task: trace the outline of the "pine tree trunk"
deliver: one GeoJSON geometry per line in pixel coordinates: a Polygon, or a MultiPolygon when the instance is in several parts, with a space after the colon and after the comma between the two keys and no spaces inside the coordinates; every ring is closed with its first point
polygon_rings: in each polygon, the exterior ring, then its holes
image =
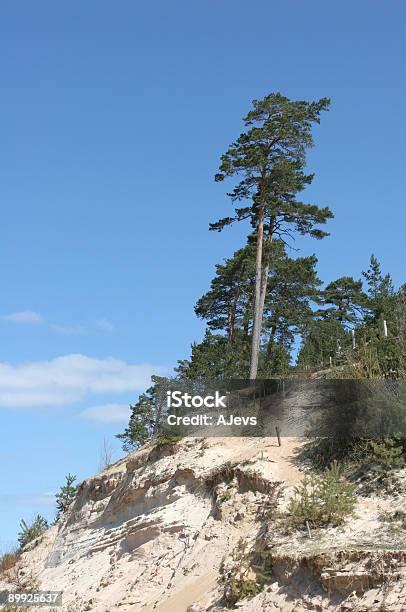
{"type": "Polygon", "coordinates": [[[241,291],[240,287],[237,288],[234,300],[229,304],[228,315],[227,329],[228,335],[228,340],[230,344],[234,342],[235,330],[235,325],[237,306],[241,291]]]}
{"type": "Polygon", "coordinates": [[[261,311],[261,301],[262,297],[261,293],[262,277],[263,273],[262,266],[263,237],[264,229],[264,204],[263,201],[260,205],[258,216],[258,227],[256,253],[256,273],[255,284],[254,307],[253,326],[251,352],[250,371],[250,379],[256,379],[257,375],[259,354],[261,327],[262,329],[262,318],[263,308],[261,311]]]}
{"type": "Polygon", "coordinates": [[[228,332],[228,341],[231,345],[234,339],[235,312],[235,307],[232,303],[229,307],[228,316],[228,322],[227,326],[228,332]]]}
{"type": "Polygon", "coordinates": [[[271,360],[272,349],[274,345],[276,330],[276,324],[271,327],[270,337],[269,337],[266,351],[264,367],[264,370],[267,371],[271,360]]]}
{"type": "MultiPolygon", "coordinates": [[[[264,225],[264,207],[259,215],[257,245],[256,268],[255,303],[251,359],[250,378],[256,378],[258,367],[258,360],[260,344],[260,338],[262,329],[263,315],[267,288],[270,259],[270,251],[266,253],[264,261],[262,262],[264,225]],[[257,329],[254,327],[257,322],[257,329]]],[[[269,236],[268,234],[267,242],[270,246],[273,240],[274,218],[272,217],[270,221],[269,236]]]]}
{"type": "Polygon", "coordinates": [[[261,315],[261,328],[262,326],[262,322],[266,296],[267,289],[270,260],[271,255],[270,250],[271,245],[273,240],[274,224],[275,220],[273,215],[270,220],[270,224],[268,236],[265,244],[268,246],[268,249],[266,250],[262,267],[261,282],[260,310],[261,315]]]}
{"type": "Polygon", "coordinates": [[[270,260],[269,262],[270,257],[268,253],[267,258],[262,267],[261,282],[260,307],[261,317],[261,324],[262,326],[262,321],[265,303],[266,294],[268,281],[269,266],[270,260]]]}
{"type": "Polygon", "coordinates": [[[244,314],[243,323],[243,330],[244,338],[247,339],[249,338],[249,328],[250,320],[252,312],[252,305],[251,300],[248,300],[247,306],[244,314]]]}

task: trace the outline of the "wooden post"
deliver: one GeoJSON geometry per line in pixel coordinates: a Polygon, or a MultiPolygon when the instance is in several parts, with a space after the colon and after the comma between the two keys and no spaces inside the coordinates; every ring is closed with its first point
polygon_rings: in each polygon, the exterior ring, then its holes
{"type": "Polygon", "coordinates": [[[351,330],[352,340],[352,347],[355,351],[356,346],[355,331],[354,329],[351,330]]]}
{"type": "Polygon", "coordinates": [[[308,533],[310,539],[312,539],[312,536],[309,524],[307,520],[306,521],[306,525],[308,533]]]}
{"type": "Polygon", "coordinates": [[[278,426],[276,426],[275,429],[276,429],[276,433],[278,441],[278,444],[280,448],[281,446],[280,431],[278,426]]]}
{"type": "Polygon", "coordinates": [[[384,337],[386,338],[388,335],[387,324],[386,320],[383,320],[383,325],[384,337]]]}
{"type": "Polygon", "coordinates": [[[330,369],[332,366],[332,357],[331,356],[329,357],[330,369]]]}

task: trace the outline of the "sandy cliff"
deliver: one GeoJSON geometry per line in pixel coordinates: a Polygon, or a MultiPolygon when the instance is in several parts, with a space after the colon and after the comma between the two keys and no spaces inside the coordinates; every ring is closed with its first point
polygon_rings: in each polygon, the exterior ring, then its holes
{"type": "Polygon", "coordinates": [[[355,516],[338,528],[328,528],[312,534],[301,532],[288,535],[282,533],[278,522],[272,519],[273,513],[283,513],[294,486],[303,476],[296,463],[297,441],[285,438],[280,448],[272,438],[258,439],[218,438],[207,440],[186,439],[176,445],[156,448],[150,443],[81,485],[77,498],[62,521],[29,546],[18,565],[5,580],[34,580],[44,590],[63,590],[63,612],[153,611],[180,612],[226,609],[227,582],[235,567],[239,547],[252,548],[264,536],[273,541],[270,549],[272,570],[265,589],[253,598],[237,601],[237,608],[245,611],[273,610],[406,610],[406,556],[399,533],[386,527],[379,518],[383,512],[402,506],[403,497],[360,497],[355,516]]]}

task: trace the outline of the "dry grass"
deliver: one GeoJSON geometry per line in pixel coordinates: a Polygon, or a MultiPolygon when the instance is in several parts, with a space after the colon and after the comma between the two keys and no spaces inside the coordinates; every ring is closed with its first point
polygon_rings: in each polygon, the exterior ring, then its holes
{"type": "Polygon", "coordinates": [[[15,566],[19,560],[21,554],[16,550],[6,553],[0,557],[0,575],[6,572],[15,566]]]}

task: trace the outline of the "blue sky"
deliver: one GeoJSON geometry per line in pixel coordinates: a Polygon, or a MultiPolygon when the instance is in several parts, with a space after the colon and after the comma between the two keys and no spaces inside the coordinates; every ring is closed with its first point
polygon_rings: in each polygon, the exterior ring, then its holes
{"type": "Polygon", "coordinates": [[[230,212],[226,185],[213,182],[220,155],[242,129],[241,120],[252,100],[274,90],[302,100],[330,96],[334,104],[315,132],[316,148],[309,154],[309,167],[317,175],[306,195],[309,201],[330,206],[337,217],[329,225],[332,236],[321,242],[298,240],[301,252],[318,254],[320,275],[326,282],[342,274],[360,275],[373,251],[398,284],[404,280],[404,240],[406,227],[404,154],[405,46],[404,27],[406,8],[401,0],[315,1],[284,0],[143,2],[91,0],[65,3],[4,0],[0,7],[0,266],[0,548],[16,538],[19,520],[40,512],[50,518],[53,513],[52,495],[70,470],[82,479],[97,471],[99,449],[105,436],[119,450],[113,436],[124,427],[128,405],[146,385],[151,372],[165,372],[188,354],[191,341],[200,339],[204,326],[194,317],[193,303],[207,289],[215,264],[242,245],[246,229],[238,226],[221,234],[207,232],[209,223],[230,212]]]}

